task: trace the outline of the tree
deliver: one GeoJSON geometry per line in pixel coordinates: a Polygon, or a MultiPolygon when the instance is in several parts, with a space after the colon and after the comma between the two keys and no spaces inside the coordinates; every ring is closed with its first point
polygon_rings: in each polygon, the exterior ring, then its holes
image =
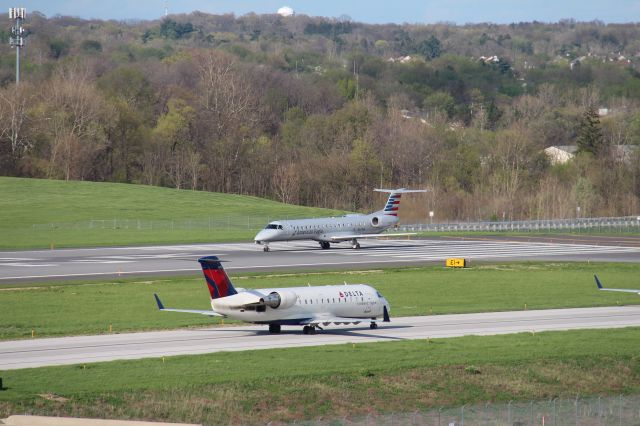
{"type": "Polygon", "coordinates": [[[433,35],[432,34],[429,38],[421,42],[418,47],[418,52],[424,56],[429,59],[434,59],[440,56],[442,52],[442,48],[440,40],[433,35]]]}
{"type": "Polygon", "coordinates": [[[105,136],[103,131],[105,122],[111,114],[100,94],[90,80],[90,73],[87,67],[74,63],[70,63],[58,70],[48,89],[42,96],[43,126],[51,141],[47,176],[51,178],[78,179],[95,179],[94,160],[104,146],[105,136]]]}
{"type": "Polygon", "coordinates": [[[30,147],[30,143],[25,137],[24,132],[27,119],[27,109],[28,95],[24,86],[12,87],[0,89],[0,156],[2,159],[0,162],[0,172],[5,173],[13,173],[16,163],[25,150],[30,147]]]}
{"type": "Polygon", "coordinates": [[[584,113],[578,129],[577,146],[578,144],[578,152],[584,152],[589,153],[595,156],[599,156],[603,153],[605,146],[598,114],[594,107],[590,105],[584,113]]]}
{"type": "Polygon", "coordinates": [[[176,189],[181,189],[182,185],[190,178],[192,189],[197,185],[200,157],[192,147],[193,141],[192,133],[193,123],[195,119],[195,110],[182,99],[171,98],[167,105],[168,111],[158,119],[157,125],[153,132],[154,136],[161,142],[164,148],[163,152],[166,156],[166,164],[169,180],[176,189]]]}

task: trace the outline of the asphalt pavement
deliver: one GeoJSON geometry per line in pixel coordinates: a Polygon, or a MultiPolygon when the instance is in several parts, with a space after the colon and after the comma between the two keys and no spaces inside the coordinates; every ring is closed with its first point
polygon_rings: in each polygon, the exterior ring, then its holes
{"type": "Polygon", "coordinates": [[[261,246],[250,243],[196,244],[157,246],[90,248],[0,252],[0,285],[27,283],[39,281],[82,279],[111,279],[119,277],[181,275],[197,274],[200,270],[197,260],[200,256],[216,255],[226,260],[225,267],[228,271],[245,272],[371,268],[390,266],[411,266],[442,263],[449,257],[462,257],[471,262],[520,261],[579,261],[640,262],[640,238],[608,238],[604,237],[582,238],[545,237],[500,238],[492,237],[412,239],[398,240],[361,240],[361,249],[355,250],[344,244],[334,244],[330,250],[322,250],[317,243],[307,241],[283,243],[271,243],[271,252],[263,252],[261,246]]]}

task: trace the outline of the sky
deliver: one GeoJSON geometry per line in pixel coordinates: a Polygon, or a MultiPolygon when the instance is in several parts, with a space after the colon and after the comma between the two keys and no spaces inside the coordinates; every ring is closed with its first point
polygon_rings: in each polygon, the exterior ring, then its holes
{"type": "Polygon", "coordinates": [[[151,20],[162,18],[167,3],[169,13],[189,13],[196,10],[214,14],[233,13],[238,16],[253,12],[260,14],[275,13],[281,6],[290,6],[296,13],[314,16],[339,17],[346,14],[355,21],[370,23],[424,23],[451,22],[458,24],[485,22],[504,23],[527,21],[555,22],[570,18],[580,21],[600,20],[606,23],[640,22],[640,0],[435,0],[406,0],[399,2],[386,0],[193,0],[10,0],[12,4],[7,4],[6,10],[10,6],[27,8],[27,12],[38,11],[49,17],[57,15],[69,15],[83,18],[151,20]]]}

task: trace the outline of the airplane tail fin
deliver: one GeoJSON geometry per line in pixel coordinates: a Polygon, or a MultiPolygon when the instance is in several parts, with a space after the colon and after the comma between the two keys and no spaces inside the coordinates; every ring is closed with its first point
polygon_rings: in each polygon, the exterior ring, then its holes
{"type": "Polygon", "coordinates": [[[398,212],[402,195],[404,193],[428,192],[426,190],[409,190],[404,188],[396,189],[379,189],[377,188],[373,191],[379,192],[390,193],[386,205],[382,211],[384,215],[398,216],[398,212]]]}
{"type": "Polygon", "coordinates": [[[212,299],[224,297],[236,294],[237,293],[223,267],[220,259],[216,256],[208,256],[197,259],[201,265],[206,282],[212,299]]]}
{"type": "Polygon", "coordinates": [[[594,276],[597,286],[599,289],[603,289],[603,287],[600,281],[597,276],[597,275],[594,274],[594,276]]]}

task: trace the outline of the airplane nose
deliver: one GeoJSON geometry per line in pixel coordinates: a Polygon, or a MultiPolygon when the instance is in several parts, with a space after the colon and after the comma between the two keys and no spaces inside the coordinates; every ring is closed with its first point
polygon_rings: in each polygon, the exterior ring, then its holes
{"type": "Polygon", "coordinates": [[[257,241],[263,242],[267,241],[267,242],[271,240],[275,233],[271,230],[262,230],[254,237],[254,241],[259,242],[257,241]]]}
{"type": "Polygon", "coordinates": [[[258,242],[263,241],[265,236],[265,232],[263,231],[259,231],[254,238],[254,241],[258,242]]]}

